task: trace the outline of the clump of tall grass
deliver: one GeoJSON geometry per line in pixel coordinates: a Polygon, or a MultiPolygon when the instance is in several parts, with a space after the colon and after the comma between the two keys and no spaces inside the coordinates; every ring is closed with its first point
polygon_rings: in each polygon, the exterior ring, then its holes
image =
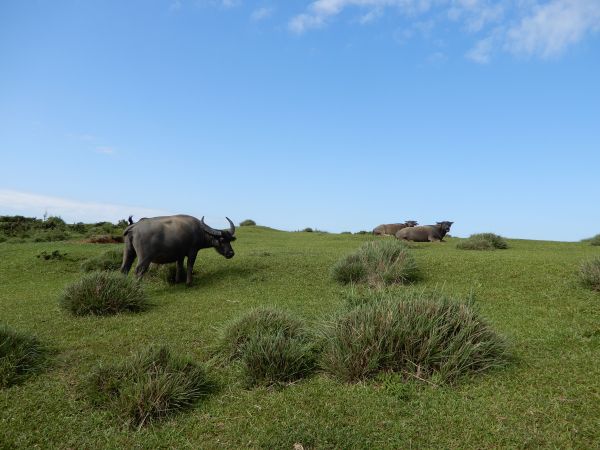
{"type": "Polygon", "coordinates": [[[30,375],[37,373],[44,367],[47,359],[47,349],[37,338],[14,330],[4,325],[0,325],[0,389],[12,386],[21,382],[30,375]]]}
{"type": "Polygon", "coordinates": [[[262,308],[254,310],[236,320],[226,327],[220,338],[217,348],[220,355],[226,361],[239,361],[242,366],[247,385],[251,386],[262,385],[272,385],[292,382],[307,376],[316,369],[317,347],[313,335],[301,321],[285,312],[275,309],[262,308]]]}
{"type": "Polygon", "coordinates": [[[458,301],[436,293],[394,291],[382,297],[355,302],[356,306],[342,313],[325,328],[321,366],[329,373],[342,380],[352,382],[372,377],[382,371],[398,372],[406,376],[425,380],[433,378],[442,382],[451,382],[464,374],[479,372],[506,365],[508,358],[507,344],[479,314],[471,301],[458,301]]]}
{"type": "Polygon", "coordinates": [[[93,272],[83,276],[80,280],[66,287],[59,301],[61,306],[75,315],[109,315],[124,312],[137,312],[146,310],[149,306],[148,298],[144,292],[140,284],[132,279],[115,272],[103,271],[99,272],[93,272]]]}
{"type": "Polygon", "coordinates": [[[139,429],[151,422],[162,419],[192,406],[203,397],[207,396],[214,388],[214,384],[209,378],[204,368],[188,359],[176,356],[166,347],[150,347],[115,365],[97,367],[92,374],[88,383],[88,394],[93,404],[109,408],[130,427],[139,429]]]}
{"type": "Polygon", "coordinates": [[[256,226],[256,222],[255,221],[250,219],[247,219],[240,222],[240,226],[256,226]]]}
{"type": "Polygon", "coordinates": [[[467,239],[462,241],[457,244],[457,248],[468,250],[485,250],[504,249],[508,248],[508,244],[504,238],[494,233],[481,233],[472,235],[467,239]]]}
{"type": "Polygon", "coordinates": [[[122,250],[108,250],[95,257],[90,258],[86,260],[81,263],[81,270],[85,272],[109,270],[117,270],[120,268],[122,261],[122,250]]]}
{"type": "Polygon", "coordinates": [[[591,259],[582,262],[580,266],[579,275],[581,280],[584,285],[596,291],[600,291],[600,255],[591,259]]]}
{"type": "Polygon", "coordinates": [[[419,277],[419,270],[415,259],[408,245],[402,241],[394,240],[378,240],[364,243],[358,250],[342,258],[332,267],[331,274],[336,281],[343,283],[363,283],[373,286],[380,286],[392,284],[404,284],[416,281],[419,277]]]}

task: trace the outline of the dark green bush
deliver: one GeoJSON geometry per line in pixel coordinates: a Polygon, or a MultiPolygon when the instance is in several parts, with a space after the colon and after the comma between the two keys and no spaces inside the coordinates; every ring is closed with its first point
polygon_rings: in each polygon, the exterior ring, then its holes
{"type": "Polygon", "coordinates": [[[81,270],[85,272],[109,270],[117,270],[121,267],[123,251],[114,249],[112,250],[108,250],[97,256],[86,260],[81,263],[81,270]]]}
{"type": "Polygon", "coordinates": [[[188,359],[174,356],[167,347],[153,347],[138,353],[116,365],[96,368],[90,378],[88,386],[88,395],[95,406],[104,406],[110,409],[130,427],[138,429],[154,421],[159,420],[191,407],[200,399],[208,395],[214,388],[214,383],[210,381],[204,368],[188,359]]]}
{"type": "Polygon", "coordinates": [[[3,325],[0,325],[0,388],[5,388],[19,383],[29,376],[39,372],[45,365],[47,358],[47,349],[36,338],[13,330],[3,325]]]}
{"type": "Polygon", "coordinates": [[[508,248],[508,244],[504,238],[493,233],[472,234],[468,239],[462,241],[457,244],[457,248],[469,250],[485,250],[504,249],[508,248]]]}
{"type": "Polygon", "coordinates": [[[121,312],[137,312],[146,310],[149,306],[148,299],[140,284],[132,279],[115,272],[101,271],[103,272],[93,272],[83,276],[79,281],[67,286],[60,299],[61,306],[75,315],[109,315],[121,312]]]}
{"type": "Polygon", "coordinates": [[[365,242],[357,251],[342,258],[332,268],[332,277],[342,283],[365,283],[371,286],[378,287],[390,284],[405,284],[418,280],[419,273],[416,261],[406,243],[396,240],[380,240],[365,242]]]}
{"type": "Polygon", "coordinates": [[[312,228],[308,227],[306,228],[301,231],[306,232],[311,232],[311,234],[314,230],[312,228]]]}
{"type": "Polygon", "coordinates": [[[51,252],[49,252],[43,251],[38,254],[37,257],[38,258],[46,260],[65,260],[68,254],[64,253],[59,250],[55,250],[51,252]]]}
{"type": "Polygon", "coordinates": [[[256,226],[256,222],[255,221],[250,219],[247,219],[243,221],[238,225],[243,226],[256,226]]]}
{"type": "Polygon", "coordinates": [[[599,234],[587,240],[590,244],[591,245],[596,246],[600,246],[600,234],[599,234]]]}
{"type": "Polygon", "coordinates": [[[371,377],[382,371],[400,372],[407,377],[422,379],[434,378],[442,382],[451,382],[463,374],[479,372],[504,365],[508,362],[507,346],[504,340],[493,331],[485,320],[481,318],[471,302],[459,302],[438,294],[412,293],[404,291],[395,291],[381,298],[365,299],[354,307],[343,313],[326,327],[322,363],[324,369],[339,379],[352,382],[371,377]]]}
{"type": "Polygon", "coordinates": [[[242,365],[248,386],[289,383],[307,376],[316,368],[317,348],[313,337],[301,321],[282,311],[271,309],[256,309],[233,322],[226,328],[219,341],[218,350],[225,361],[239,360],[242,365]]]}
{"type": "Polygon", "coordinates": [[[581,264],[579,273],[582,283],[586,286],[596,291],[600,291],[600,255],[591,259],[585,261],[581,264]]]}

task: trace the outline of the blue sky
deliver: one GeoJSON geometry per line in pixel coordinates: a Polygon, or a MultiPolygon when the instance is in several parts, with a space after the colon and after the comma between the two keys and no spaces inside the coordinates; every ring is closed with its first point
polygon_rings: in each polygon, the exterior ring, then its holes
{"type": "Polygon", "coordinates": [[[237,222],[249,218],[278,229],[295,230],[309,226],[334,232],[368,230],[379,224],[414,219],[424,224],[451,219],[455,236],[490,230],[514,238],[576,240],[600,233],[600,182],[600,0],[465,0],[169,1],[4,1],[0,4],[0,214],[59,215],[69,221],[115,220],[128,216],[185,213],[207,217],[214,226],[227,226],[225,215],[237,222]]]}

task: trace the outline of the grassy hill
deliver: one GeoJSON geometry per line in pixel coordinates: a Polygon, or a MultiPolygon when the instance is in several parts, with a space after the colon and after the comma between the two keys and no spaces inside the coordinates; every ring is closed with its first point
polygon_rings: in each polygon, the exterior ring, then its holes
{"type": "Polygon", "coordinates": [[[415,244],[414,254],[424,277],[416,286],[439,289],[461,297],[473,292],[482,315],[510,342],[515,361],[507,368],[460,379],[456,385],[437,385],[415,381],[405,382],[399,375],[383,374],[368,382],[343,384],[322,373],[282,388],[245,388],[236,371],[223,366],[212,368],[221,388],[189,411],[135,432],[125,428],[105,410],[91,405],[82,389],[91,370],[100,363],[109,365],[150,344],[168,344],[172,349],[201,361],[209,360],[209,351],[223,326],[251,308],[266,305],[282,307],[316,325],[328,319],[340,308],[344,287],[331,280],[330,269],[339,258],[374,237],[367,235],[281,232],[261,227],[240,227],[234,247],[237,256],[227,261],[211,249],[199,252],[193,287],[145,280],[144,285],[154,306],[146,312],[108,317],[74,317],[59,308],[58,299],[66,285],[81,278],[80,262],[123,244],[86,244],[79,242],[0,243],[0,322],[18,330],[31,332],[55,350],[50,368],[20,385],[0,390],[0,447],[120,448],[127,447],[168,448],[290,448],[297,442],[307,448],[441,448],[524,447],[593,448],[600,442],[600,294],[580,285],[576,274],[581,260],[600,254],[600,249],[589,244],[509,240],[510,249],[485,252],[458,250],[455,238],[443,243],[415,244]],[[64,259],[37,258],[43,252],[50,254],[56,250],[67,254],[64,259]]]}

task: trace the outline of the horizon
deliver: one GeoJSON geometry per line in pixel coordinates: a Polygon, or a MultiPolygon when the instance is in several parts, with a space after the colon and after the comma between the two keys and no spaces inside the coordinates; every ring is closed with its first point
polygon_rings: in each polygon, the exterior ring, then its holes
{"type": "Polygon", "coordinates": [[[416,220],[421,224],[453,220],[451,235],[464,237],[484,231],[516,239],[579,241],[600,233],[598,168],[600,164],[600,2],[589,0],[502,1],[462,0],[427,2],[416,0],[321,0],[287,3],[226,0],[167,0],[150,2],[2,2],[0,12],[0,215],[59,216],[68,222],[115,222],[132,214],[139,217],[182,213],[202,217],[214,227],[226,227],[226,215],[237,224],[246,218],[279,230],[294,231],[308,227],[333,232],[371,230],[379,224],[416,220]]]}

